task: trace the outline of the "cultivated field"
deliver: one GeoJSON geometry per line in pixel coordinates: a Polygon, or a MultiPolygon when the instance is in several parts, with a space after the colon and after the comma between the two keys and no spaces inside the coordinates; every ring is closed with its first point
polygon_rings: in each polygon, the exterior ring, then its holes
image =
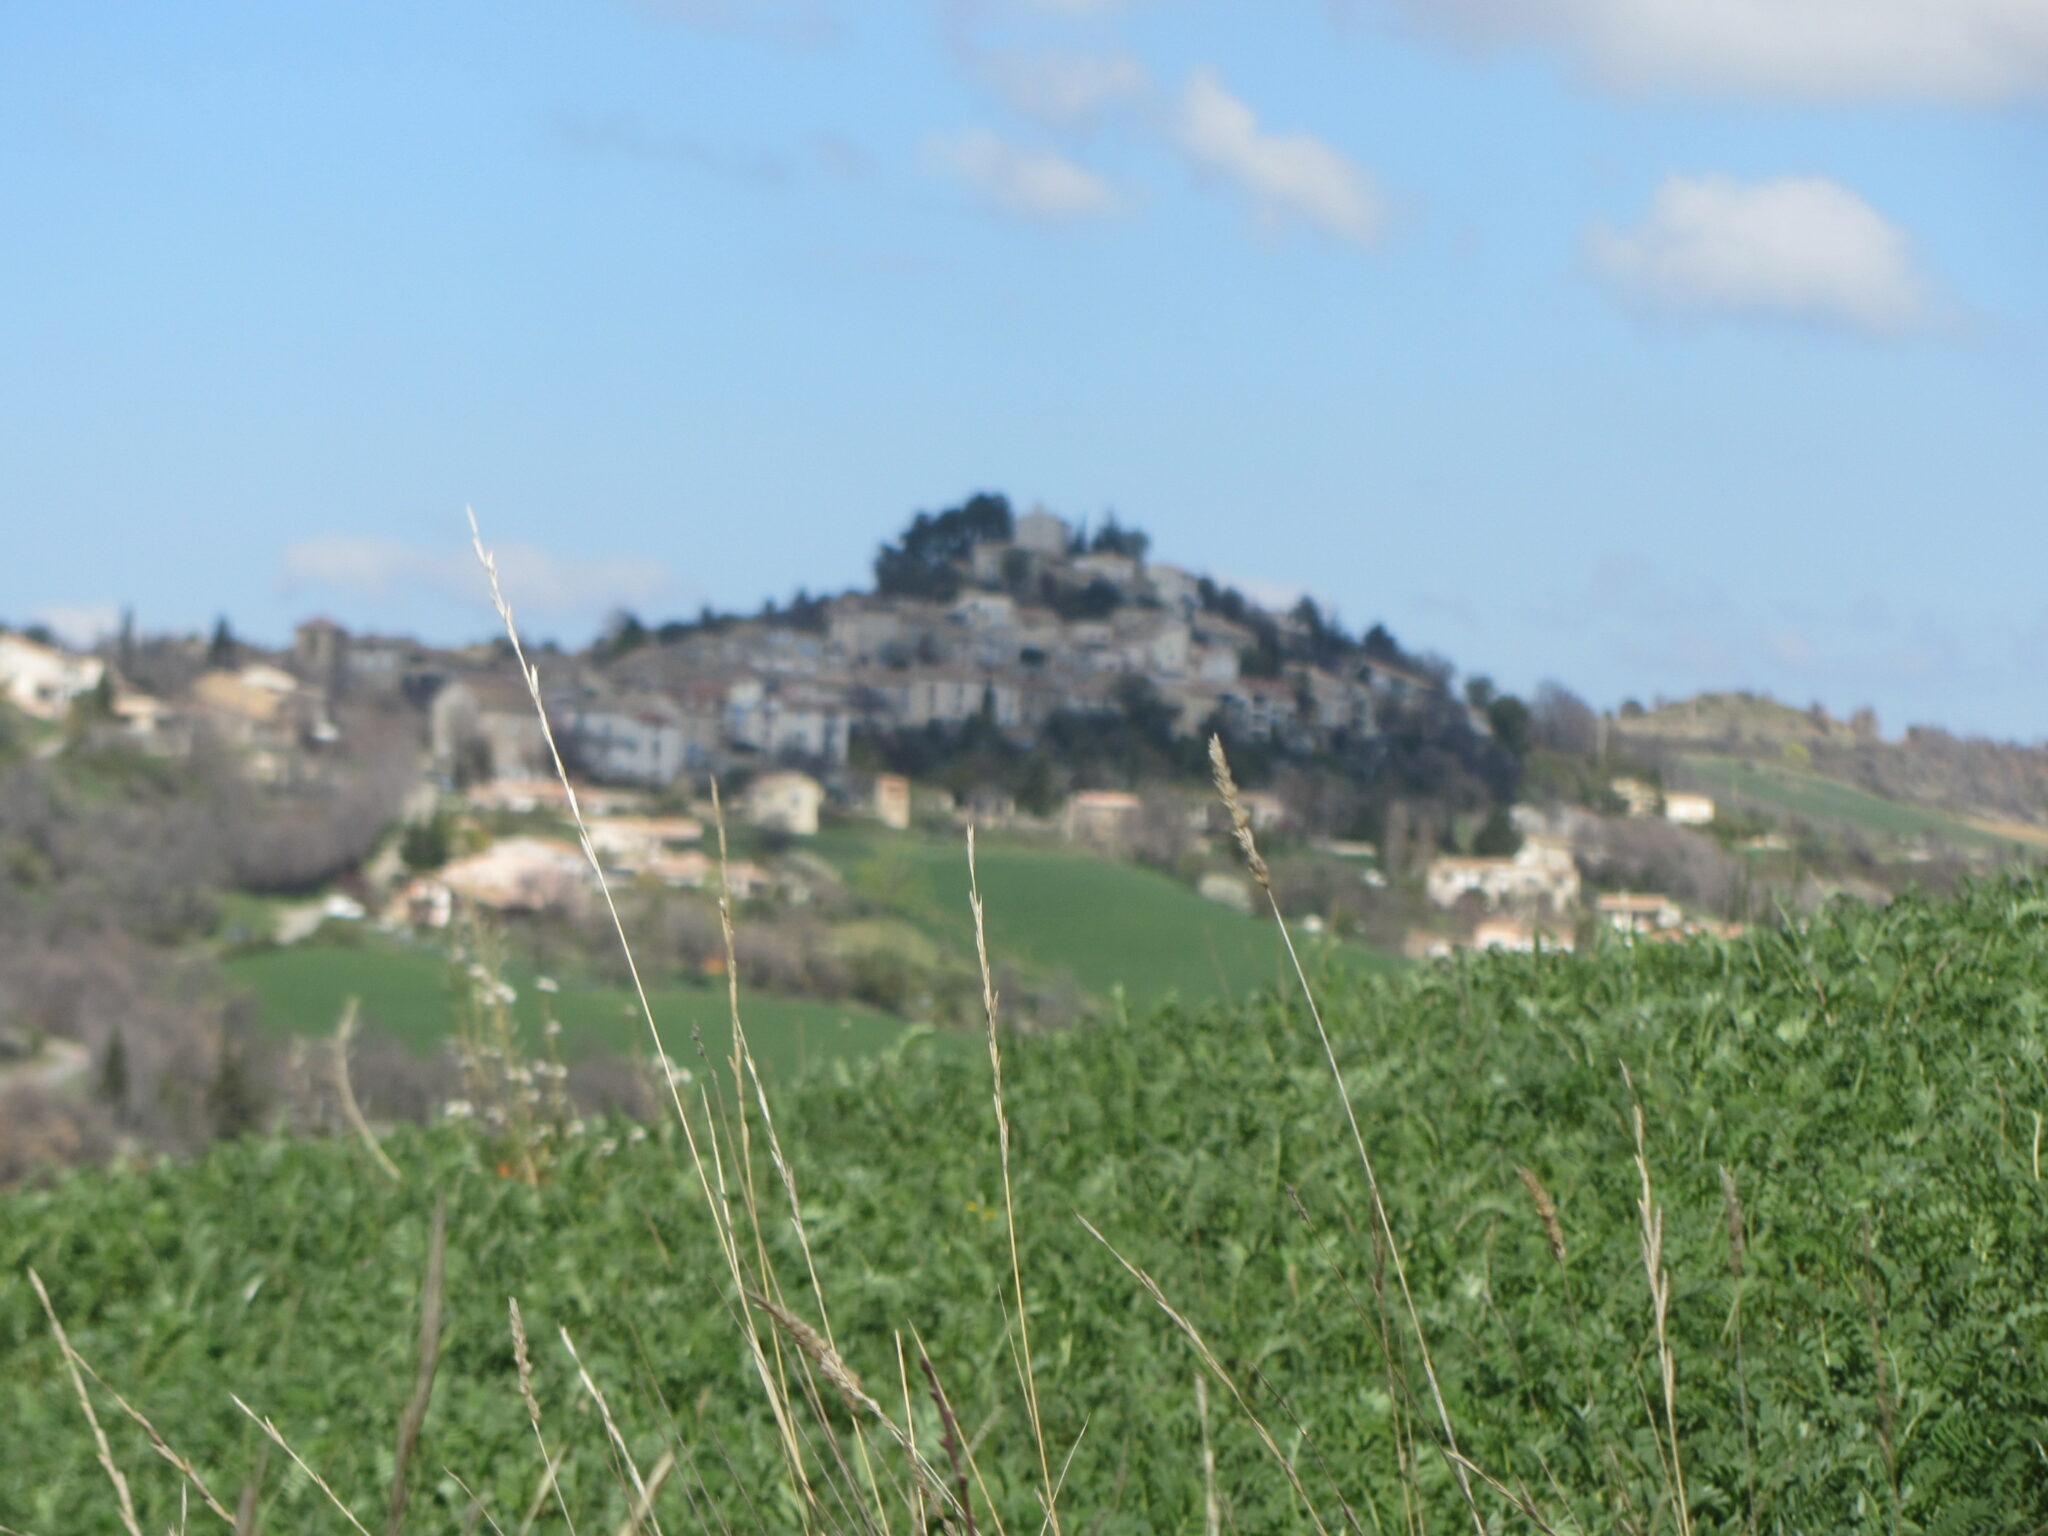
{"type": "MultiPolygon", "coordinates": [[[[1340,1077],[1387,1202],[1387,1248],[1336,1081],[1298,999],[1176,1010],[1003,1046],[1026,1347],[1019,1335],[989,1063],[913,1051],[775,1091],[776,1125],[803,1208],[798,1228],[751,1111],[754,1177],[723,1163],[740,1246],[727,1257],[675,1122],[641,1139],[613,1124],[519,1148],[468,1123],[390,1137],[391,1177],[356,1143],[239,1142],[189,1165],[80,1176],[0,1203],[0,1522],[35,1531],[114,1532],[121,1522],[59,1350],[22,1274],[33,1265],[82,1355],[164,1431],[227,1506],[247,1490],[266,1530],[335,1529],[340,1516],[228,1398],[239,1393],[369,1526],[382,1520],[394,1474],[394,1427],[416,1380],[419,1304],[436,1201],[448,1210],[438,1374],[415,1454],[398,1457],[418,1531],[500,1526],[616,1530],[643,1496],[668,1530],[936,1530],[947,1499],[971,1504],[980,1530],[1035,1531],[1048,1467],[1064,1531],[1471,1530],[1460,1466],[1488,1531],[2035,1531],[2048,1519],[2048,1190],[2040,1164],[2048,1096],[2048,882],[1975,886],[1954,903],[1831,908],[1808,930],[1562,957],[1490,957],[1320,982],[1340,1077]],[[542,1444],[521,1394],[505,1298],[523,1307],[542,1444]],[[746,1341],[753,1336],[788,1417],[779,1428],[746,1341]],[[738,1276],[783,1298],[776,1313],[740,1293],[738,1276]]],[[[177,1525],[180,1479],[104,1391],[91,1390],[147,1530],[177,1525]]],[[[685,1104],[701,1146],[714,1112],[736,1131],[733,1094],[685,1104]]]]}

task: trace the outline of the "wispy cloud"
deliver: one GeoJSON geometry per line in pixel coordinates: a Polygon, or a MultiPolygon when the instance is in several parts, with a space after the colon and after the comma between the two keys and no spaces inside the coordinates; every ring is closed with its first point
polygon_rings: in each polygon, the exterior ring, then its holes
{"type": "Polygon", "coordinates": [[[932,141],[931,152],[935,161],[973,190],[985,203],[1009,215],[1041,222],[1066,223],[1116,213],[1121,203],[1113,188],[1101,177],[1056,152],[1024,148],[985,130],[932,141]]]}
{"type": "Polygon", "coordinates": [[[1197,167],[1230,183],[1252,200],[1262,217],[1280,223],[1305,223],[1343,241],[1362,246],[1372,244],[1384,224],[1384,207],[1369,175],[1353,161],[1325,141],[1308,133],[1276,133],[1263,130],[1252,108],[1229,92],[1212,71],[1195,72],[1186,86],[1174,126],[1177,145],[1197,167]]]}
{"type": "MultiPolygon", "coordinates": [[[[482,575],[468,546],[452,538],[446,547],[427,547],[391,540],[327,535],[294,543],[284,550],[279,583],[287,593],[315,589],[381,602],[421,595],[473,605],[482,599],[482,575]]],[[[598,558],[559,555],[533,545],[512,543],[497,547],[495,553],[506,594],[517,607],[545,617],[586,616],[659,598],[670,589],[670,573],[660,561],[632,557],[598,558]]]]}
{"type": "Polygon", "coordinates": [[[700,172],[756,187],[784,187],[795,178],[791,162],[776,154],[752,152],[735,153],[716,149],[684,132],[651,126],[636,113],[624,112],[594,116],[569,113],[558,116],[555,126],[561,141],[576,153],[595,158],[616,157],[668,169],[700,172]]]}
{"type": "Polygon", "coordinates": [[[1151,78],[1141,63],[1130,55],[992,50],[974,55],[973,70],[1013,111],[1054,129],[1075,130],[1091,128],[1107,115],[1144,100],[1151,93],[1151,78]]]}
{"type": "Polygon", "coordinates": [[[1596,225],[1587,238],[1594,267],[1623,295],[1665,308],[1814,322],[1881,334],[1896,334],[1927,319],[1926,285],[1914,268],[1908,238],[1853,191],[1824,177],[1792,177],[1749,183],[1712,175],[1694,178],[1671,176],[1659,187],[1645,221],[1630,231],[1596,225]]]}
{"type": "Polygon", "coordinates": [[[1420,25],[1480,46],[1524,44],[1556,48],[1604,83],[1629,91],[1662,86],[1803,100],[1908,98],[1976,102],[2048,93],[2048,7],[2035,0],[1393,0],[1420,25]]]}

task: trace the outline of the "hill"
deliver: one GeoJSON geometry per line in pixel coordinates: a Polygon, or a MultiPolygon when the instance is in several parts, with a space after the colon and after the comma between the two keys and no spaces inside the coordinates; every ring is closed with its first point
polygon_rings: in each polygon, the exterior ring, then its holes
{"type": "MultiPolygon", "coordinates": [[[[1233,1000],[1280,980],[1284,955],[1272,926],[1212,901],[1158,872],[1058,845],[991,843],[980,854],[981,875],[998,952],[1039,976],[1072,978],[1088,1008],[1107,1008],[1120,991],[1128,1008],[1143,1012],[1175,999],[1194,1004],[1233,1000]]],[[[362,1018],[423,1054],[436,1050],[455,1029],[462,989],[444,952],[426,943],[355,937],[351,943],[310,942],[240,954],[224,963],[228,977],[255,992],[265,1024],[281,1034],[331,1035],[348,997],[360,1000],[362,1018]]],[[[963,841],[902,838],[847,824],[831,829],[814,844],[813,856],[858,883],[876,917],[838,927],[847,944],[884,945],[930,969],[946,962],[964,976],[974,970],[970,934],[963,923],[967,873],[963,841]]],[[[750,1006],[755,1052],[766,1065],[794,1068],[813,1056],[872,1054],[902,1038],[904,1020],[856,1001],[753,993],[750,1006]]],[[[578,978],[547,1000],[572,1056],[601,1051],[642,1052],[646,1036],[627,987],[578,978]]],[[[656,1015],[681,1034],[699,1030],[726,1039],[727,1000],[722,979],[654,976],[656,1015]]],[[[513,966],[517,1018],[532,1032],[543,1016],[530,965],[513,966]]],[[[1384,954],[1346,943],[1329,947],[1343,965],[1367,969],[1399,963],[1384,954]]]]}
{"type": "MultiPolygon", "coordinates": [[[[1568,956],[1495,956],[1322,983],[1336,1051],[1381,1182],[1460,1449],[1561,1529],[1672,1530],[1680,1480],[1694,1530],[2033,1530],[2048,1518],[2048,1191],[2039,1166],[2048,1085],[2048,881],[1973,884],[1957,902],[1832,907],[1805,930],[1568,956]],[[1640,1095],[1676,1394],[1667,1416],[1644,1256],[1625,1064],[1640,1095]],[[1548,1232],[1518,1167],[1556,1202],[1548,1232]]],[[[468,1528],[468,1486],[509,1530],[534,1500],[543,1464],[518,1390],[504,1298],[524,1308],[546,1441],[579,1529],[614,1529],[628,1510],[603,1423],[555,1329],[566,1326],[638,1467],[675,1466],[657,1509],[670,1529],[854,1529],[865,1486],[846,1411],[828,1401],[798,1412],[820,1504],[802,1520],[736,1323],[740,1309],[677,1134],[603,1126],[568,1135],[531,1187],[473,1125],[392,1136],[393,1180],[352,1143],[235,1142],[192,1164],[83,1175],[0,1202],[0,1521],[33,1530],[114,1531],[119,1523],[57,1348],[21,1275],[40,1271],[78,1349],[233,1502],[251,1471],[264,1530],[332,1529],[337,1517],[227,1399],[237,1392],[369,1519],[382,1519],[395,1424],[410,1389],[430,1209],[449,1208],[441,1365],[412,1473],[415,1530],[468,1528]]],[[[1201,1528],[1211,1447],[1219,1519],[1244,1532],[1307,1528],[1288,1482],[1218,1382],[1198,1408],[1199,1361],[1170,1320],[1073,1218],[1085,1215],[1184,1312],[1272,1432],[1330,1530],[1469,1526],[1447,1462],[1431,1448],[1435,1413],[1321,1050],[1299,1006],[1272,999],[1010,1042],[1006,1062],[1021,1258],[1039,1390],[1067,1529],[1114,1533],[1201,1528]]],[[[1008,1530],[1030,1530],[1038,1466],[1006,1339],[1003,1200],[985,1066],[911,1052],[863,1066],[839,1064],[778,1098],[778,1118],[836,1337],[847,1362],[942,1469],[944,1431],[914,1364],[916,1329],[1008,1530]],[[898,1332],[914,1360],[898,1386],[898,1332]]],[[[179,1520],[176,1478],[103,1393],[99,1410],[149,1529],[179,1520]]],[[[763,1245],[794,1313],[820,1318],[766,1161],[755,1178],[763,1245]]],[[[1499,1529],[1530,1528],[1482,1487],[1499,1529]]]]}

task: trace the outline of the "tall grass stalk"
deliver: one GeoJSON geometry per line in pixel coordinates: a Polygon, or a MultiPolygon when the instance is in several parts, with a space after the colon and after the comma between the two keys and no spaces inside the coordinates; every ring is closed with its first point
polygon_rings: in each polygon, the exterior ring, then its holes
{"type": "Polygon", "coordinates": [[[30,1267],[28,1276],[47,1317],[64,1359],[76,1393],[94,1438],[100,1463],[114,1489],[122,1523],[131,1536],[142,1536],[127,1480],[114,1460],[110,1447],[93,1406],[80,1370],[79,1361],[38,1273],[30,1267]]]}
{"type": "Polygon", "coordinates": [[[1676,1420],[1676,1366],[1667,1328],[1671,1277],[1663,1259],[1663,1212],[1655,1201],[1647,1154],[1645,1118],[1632,1078],[1625,1064],[1621,1070],[1629,1094],[1636,1163],[1640,1178],[1640,1251],[1652,1301],[1673,1498],[1681,1536],[1691,1536],[1692,1525],[1676,1420]]]}
{"type": "Polygon", "coordinates": [[[1057,1487],[1052,1475],[1038,1399],[1017,1235],[1010,1163],[1011,1133],[1005,1106],[996,996],[986,938],[984,905],[979,891],[974,824],[970,821],[966,836],[970,904],[983,994],[1005,1214],[1019,1341],[1019,1370],[1039,1463],[1045,1522],[1053,1536],[1061,1536],[1057,1505],[1057,1487]]]}
{"type": "Polygon", "coordinates": [[[1328,1528],[1290,1458],[1284,1452],[1243,1391],[1194,1324],[1174,1306],[1151,1275],[1131,1261],[1083,1215],[1075,1218],[1116,1260],[1144,1290],[1157,1307],[1182,1331],[1209,1372],[1228,1390],[1272,1459],[1279,1465],[1308,1518],[1320,1536],[1329,1536],[1328,1528]]]}
{"type": "MultiPolygon", "coordinates": [[[[473,509],[468,512],[474,551],[486,575],[493,607],[500,617],[537,714],[554,771],[565,792],[566,803],[603,898],[679,1122],[718,1239],[722,1257],[736,1293],[748,1288],[722,1175],[716,1183],[678,1089],[677,1078],[612,891],[595,848],[546,711],[538,669],[527,661],[512,609],[503,592],[494,557],[484,544],[473,509]]],[[[784,1388],[768,1359],[768,1352],[747,1308],[738,1309],[750,1356],[776,1422],[786,1468],[808,1523],[817,1503],[784,1388]]],[[[708,1090],[703,1107],[709,1116],[708,1090]]]]}
{"type": "MultiPolygon", "coordinates": [[[[727,959],[728,999],[734,1041],[731,1061],[737,1105],[733,1168],[729,1175],[708,1085],[700,1087],[700,1108],[706,1126],[702,1137],[681,1096],[673,1061],[663,1039],[632,946],[547,715],[537,668],[527,661],[510,605],[473,510],[469,512],[472,546],[487,579],[493,606],[503,624],[537,715],[549,757],[616,936],[709,1213],[725,1267],[737,1297],[772,1296],[780,1287],[768,1257],[762,1215],[753,1190],[749,1097],[758,1111],[769,1151],[791,1205],[792,1223],[824,1325],[823,1339],[836,1357],[824,1295],[811,1251],[794,1174],[782,1148],[758,1067],[749,1047],[740,1010],[725,823],[715,781],[713,791],[721,870],[720,918],[727,959]],[[751,1285],[732,1206],[734,1180],[748,1216],[757,1283],[751,1285]]],[[[813,1528],[822,1509],[782,1368],[779,1336],[756,1325],[752,1308],[743,1303],[734,1310],[777,1428],[782,1456],[807,1529],[813,1528]]],[[[897,1426],[871,1397],[861,1404],[906,1455],[912,1476],[957,1514],[953,1494],[916,1445],[912,1422],[897,1426]]],[[[886,1530],[888,1517],[864,1438],[858,1442],[869,1485],[861,1516],[886,1530]]],[[[812,1405],[837,1457],[836,1437],[812,1386],[812,1405]]],[[[807,1383],[812,1361],[804,1362],[807,1383]]]]}
{"type": "Polygon", "coordinates": [[[1366,1181],[1375,1220],[1384,1237],[1443,1435],[1445,1446],[1477,1536],[1486,1536],[1486,1525],[1473,1493],[1467,1463],[1461,1454],[1429,1346],[1373,1164],[1357,1118],[1356,1111],[1316,999],[1274,891],[1269,868],[1259,850],[1219,736],[1211,736],[1209,751],[1214,779],[1248,867],[1264,893],[1314,1025],[1338,1094],[1366,1181]]]}

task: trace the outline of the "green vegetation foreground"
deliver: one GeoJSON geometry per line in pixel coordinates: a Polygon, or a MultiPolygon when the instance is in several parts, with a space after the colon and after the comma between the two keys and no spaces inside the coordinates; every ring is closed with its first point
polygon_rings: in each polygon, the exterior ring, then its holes
{"type": "MultiPolygon", "coordinates": [[[[1461,1449],[1561,1530],[2038,1530],[2048,1519],[2048,1192],[2040,1163],[2048,1085],[2048,883],[1981,884],[1953,903],[1831,909],[1806,931],[1570,957],[1497,957],[1324,983],[1335,1047],[1376,1164],[1461,1449]],[[1678,1466],[1671,1465],[1623,1064],[1641,1098],[1667,1269],[1678,1466]],[[1556,1202],[1548,1231],[1519,1166],[1556,1202]]],[[[467,1483],[509,1531],[533,1502],[541,1470],[506,1331],[506,1296],[518,1296],[534,1343],[535,1392],[578,1528],[613,1530],[630,1504],[556,1327],[567,1327],[643,1469],[673,1448],[679,1468],[657,1508],[671,1529],[797,1530],[800,1520],[678,1134],[602,1126],[573,1137],[537,1188],[506,1178],[479,1132],[456,1125],[387,1142],[404,1182],[392,1183],[354,1143],[241,1142],[187,1166],[84,1176],[0,1203],[0,1522],[46,1533],[118,1530],[116,1506],[25,1269],[40,1271],[78,1349],[233,1501],[259,1463],[263,1530],[335,1529],[339,1517],[228,1400],[237,1392],[372,1522],[382,1521],[396,1425],[410,1389],[430,1208],[448,1199],[445,1347],[413,1472],[412,1531],[468,1528],[467,1483]]],[[[1066,1529],[1107,1535],[1204,1527],[1200,1362],[1171,1322],[1074,1218],[1086,1215],[1199,1328],[1292,1462],[1330,1530],[1469,1529],[1398,1299],[1382,1309],[1369,1203],[1316,1036],[1292,999],[1009,1042],[1005,1061],[1023,1272],[1044,1418],[1066,1529]]],[[[894,1332],[921,1334],[1010,1531],[1032,1531],[1038,1467],[1003,1324],[1008,1267],[987,1075],[958,1060],[910,1056],[813,1077],[778,1107],[840,1349],[878,1398],[913,1407],[924,1451],[943,1467],[940,1429],[922,1386],[899,1389],[894,1332]]],[[[1221,1519],[1242,1532],[1308,1528],[1308,1516],[1228,1395],[1212,1382],[1207,1409],[1221,1519]]],[[[103,1394],[99,1410],[148,1530],[178,1521],[177,1478],[103,1394]]],[[[814,1316],[786,1219],[763,1222],[793,1308],[814,1316]]],[[[1476,1494],[1495,1529],[1536,1529],[1485,1487],[1476,1494]]],[[[860,1529],[850,1511],[826,1505],[812,1527],[860,1529]]]]}

